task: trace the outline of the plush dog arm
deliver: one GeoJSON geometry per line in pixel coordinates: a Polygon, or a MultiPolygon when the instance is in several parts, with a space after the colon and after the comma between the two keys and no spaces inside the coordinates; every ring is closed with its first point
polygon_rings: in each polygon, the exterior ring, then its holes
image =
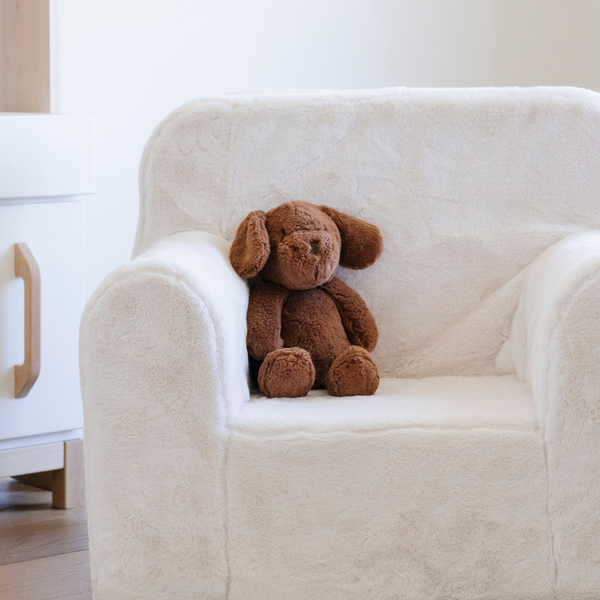
{"type": "Polygon", "coordinates": [[[98,598],[120,597],[119,582],[146,598],[157,598],[156,589],[162,590],[160,598],[182,598],[192,589],[203,589],[206,598],[225,597],[227,592],[226,519],[223,465],[227,440],[227,422],[248,397],[246,335],[247,284],[236,275],[229,262],[229,245],[223,238],[199,232],[187,232],[163,238],[142,255],[109,275],[89,300],[82,319],[80,345],[81,384],[84,405],[86,480],[90,535],[95,537],[90,560],[98,598]],[[178,564],[177,578],[163,565],[178,564]],[[147,523],[161,523],[161,528],[149,527],[147,523]]]}
{"type": "Polygon", "coordinates": [[[583,590],[600,587],[600,573],[597,562],[600,525],[600,397],[600,231],[572,236],[554,245],[531,265],[509,339],[513,360],[531,389],[544,438],[548,469],[549,509],[554,538],[554,553],[561,561],[560,577],[557,584],[559,590],[571,590],[569,597],[585,597],[583,590]]]}
{"type": "Polygon", "coordinates": [[[321,287],[335,302],[339,312],[350,343],[363,348],[370,352],[374,350],[378,339],[378,331],[375,320],[361,296],[337,277],[335,277],[321,287]]]}
{"type": "Polygon", "coordinates": [[[247,335],[247,345],[250,355],[257,360],[264,360],[270,352],[283,348],[283,341],[281,337],[281,324],[283,305],[289,294],[288,290],[280,285],[268,282],[261,282],[251,291],[247,319],[248,330],[247,335]]]}

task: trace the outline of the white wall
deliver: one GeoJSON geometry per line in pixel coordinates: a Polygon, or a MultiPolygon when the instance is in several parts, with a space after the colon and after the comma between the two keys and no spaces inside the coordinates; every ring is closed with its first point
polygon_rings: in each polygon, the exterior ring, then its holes
{"type": "Polygon", "coordinates": [[[587,86],[600,89],[600,44],[594,35],[600,27],[600,2],[596,0],[60,0],[60,112],[96,114],[98,130],[98,193],[86,202],[86,291],[88,296],[110,270],[129,259],[138,216],[137,170],[142,148],[155,125],[169,112],[186,101],[202,95],[257,88],[354,88],[404,85],[427,86],[532,85],[547,84],[587,86]]]}
{"type": "Polygon", "coordinates": [[[588,7],[600,3],[596,0],[495,0],[493,19],[495,25],[493,70],[495,85],[515,85],[520,86],[543,85],[569,85],[589,87],[588,67],[586,49],[589,42],[586,26],[588,7]]]}
{"type": "Polygon", "coordinates": [[[434,87],[493,85],[493,74],[490,67],[493,59],[493,1],[486,0],[374,0],[373,4],[381,16],[383,27],[382,33],[387,41],[388,61],[393,74],[391,85],[434,87]]]}
{"type": "Polygon", "coordinates": [[[600,92],[600,0],[587,0],[586,7],[586,29],[584,37],[586,41],[586,52],[587,82],[585,86],[600,92]]]}
{"type": "Polygon", "coordinates": [[[109,271],[129,258],[137,221],[137,169],[143,145],[154,127],[166,114],[181,104],[201,95],[264,87],[370,87],[393,84],[395,80],[389,61],[388,42],[382,34],[382,17],[371,0],[305,0],[294,2],[275,0],[62,0],[60,15],[60,90],[61,112],[96,113],[98,132],[98,190],[96,196],[86,201],[86,289],[88,296],[109,271]]]}

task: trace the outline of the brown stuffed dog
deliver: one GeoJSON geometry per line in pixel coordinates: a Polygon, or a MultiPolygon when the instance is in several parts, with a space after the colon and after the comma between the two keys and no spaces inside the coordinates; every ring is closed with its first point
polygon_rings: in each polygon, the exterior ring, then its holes
{"type": "Polygon", "coordinates": [[[377,227],[328,207],[293,200],[267,212],[252,211],[239,226],[230,251],[231,265],[242,278],[250,278],[260,273],[262,281],[251,290],[247,318],[247,344],[250,356],[262,362],[258,375],[260,391],[267,397],[297,397],[306,395],[311,388],[325,388],[332,396],[374,395],[379,383],[378,370],[369,353],[376,347],[378,331],[373,317],[361,296],[335,276],[338,266],[353,269],[366,269],[379,258],[383,248],[381,234],[377,227]]]}

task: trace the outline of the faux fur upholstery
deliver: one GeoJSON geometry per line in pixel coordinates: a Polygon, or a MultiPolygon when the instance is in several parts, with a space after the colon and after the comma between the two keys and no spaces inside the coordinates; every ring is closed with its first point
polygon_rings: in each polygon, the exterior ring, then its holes
{"type": "Polygon", "coordinates": [[[145,150],[141,173],[141,215],[134,260],[108,277],[87,303],[81,327],[81,376],[85,415],[85,455],[93,587],[96,600],[450,600],[599,600],[600,592],[600,231],[600,141],[600,104],[598,95],[580,90],[544,88],[531,90],[399,90],[243,95],[197,101],[179,109],[159,126],[145,150]],[[375,396],[332,397],[320,390],[300,399],[268,399],[248,394],[245,320],[249,291],[227,260],[236,227],[251,211],[267,210],[290,199],[304,199],[374,223],[382,230],[387,250],[369,270],[339,276],[363,296],[379,324],[380,340],[373,357],[384,377],[375,396]]]}
{"type": "Polygon", "coordinates": [[[231,433],[228,454],[229,534],[230,598],[238,600],[310,600],[376,600],[394,598],[409,600],[552,598],[554,575],[548,514],[546,510],[547,486],[541,439],[537,432],[477,429],[467,431],[437,429],[394,429],[365,433],[332,432],[323,434],[300,431],[279,436],[231,433]]]}
{"type": "Polygon", "coordinates": [[[378,226],[386,243],[384,255],[367,271],[340,271],[340,278],[361,295],[374,316],[381,334],[373,355],[382,377],[424,377],[448,375],[495,375],[497,354],[507,336],[519,294],[521,272],[552,244],[575,232],[600,228],[600,97],[594,92],[573,88],[392,89],[381,90],[288,92],[268,94],[238,94],[195,100],[176,110],[157,127],[145,149],[140,171],[140,215],[134,256],[164,236],[187,230],[207,231],[232,241],[239,223],[253,210],[267,211],[286,201],[299,200],[328,206],[378,226]]]}
{"type": "Polygon", "coordinates": [[[162,240],[142,256],[111,274],[87,302],[81,329],[81,379],[84,402],[86,479],[92,577],[95,600],[225,598],[227,593],[226,525],[227,511],[224,466],[228,433],[226,423],[249,397],[246,383],[247,357],[244,337],[248,290],[228,263],[229,243],[210,234],[183,233],[162,240]]]}
{"type": "Polygon", "coordinates": [[[553,246],[531,265],[507,344],[521,379],[525,379],[534,396],[547,454],[549,486],[549,509],[553,524],[558,598],[600,598],[600,421],[600,232],[590,232],[570,237],[553,246]]]}
{"type": "Polygon", "coordinates": [[[342,432],[353,433],[381,432],[391,429],[450,430],[504,429],[512,431],[538,431],[538,425],[533,398],[524,384],[511,375],[500,377],[450,377],[415,379],[383,378],[377,393],[374,397],[355,396],[341,400],[330,397],[325,390],[313,390],[303,399],[268,399],[261,396],[253,396],[251,401],[244,404],[231,423],[231,428],[240,433],[277,436],[302,431],[306,433],[325,433],[342,432]]]}

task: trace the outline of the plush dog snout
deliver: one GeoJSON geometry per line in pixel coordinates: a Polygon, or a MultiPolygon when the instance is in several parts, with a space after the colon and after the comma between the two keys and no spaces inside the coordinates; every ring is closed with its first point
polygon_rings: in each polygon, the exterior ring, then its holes
{"type": "Polygon", "coordinates": [[[339,263],[339,245],[332,234],[327,231],[295,231],[287,235],[278,243],[272,245],[271,256],[263,272],[263,276],[290,289],[299,290],[313,288],[323,284],[333,276],[339,263]]]}
{"type": "Polygon", "coordinates": [[[283,238],[281,245],[286,246],[290,251],[295,253],[302,260],[309,259],[310,262],[317,260],[326,259],[333,249],[334,245],[330,235],[326,232],[318,232],[316,236],[314,232],[310,232],[310,236],[303,232],[295,232],[283,238]]]}

